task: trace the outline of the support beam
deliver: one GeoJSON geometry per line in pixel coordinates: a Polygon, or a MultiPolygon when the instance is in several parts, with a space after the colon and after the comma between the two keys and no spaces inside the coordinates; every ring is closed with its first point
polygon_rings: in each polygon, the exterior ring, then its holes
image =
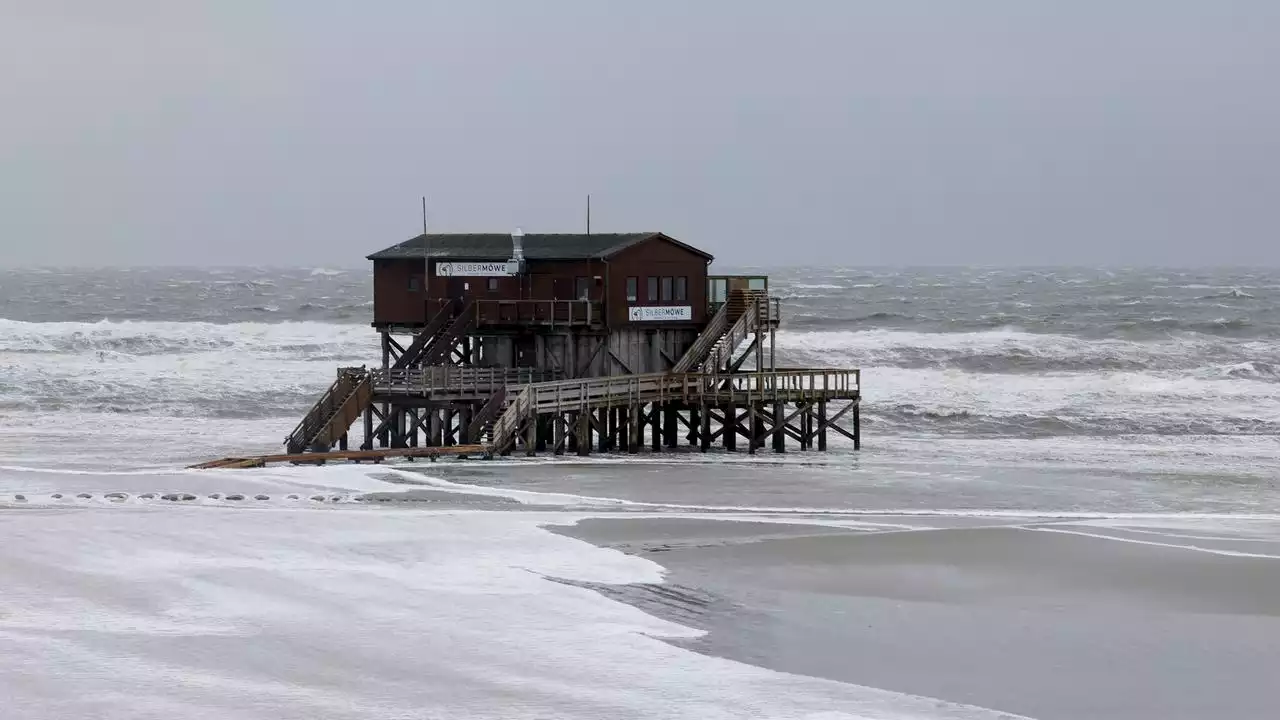
{"type": "Polygon", "coordinates": [[[579,456],[588,456],[591,451],[592,443],[591,430],[592,432],[591,418],[592,416],[590,410],[583,410],[578,413],[576,418],[577,432],[577,452],[579,456]]]}
{"type": "Polygon", "coordinates": [[[818,451],[827,451],[827,430],[828,426],[827,411],[827,400],[818,400],[817,420],[818,424],[817,436],[818,444],[818,451]]]}
{"type": "Polygon", "coordinates": [[[853,410],[854,437],[854,450],[861,450],[861,431],[860,408],[860,399],[855,399],[853,402],[854,409],[853,410]]]}
{"type": "Polygon", "coordinates": [[[552,435],[553,454],[557,455],[563,455],[566,443],[563,414],[557,412],[550,420],[552,435]]]}
{"type": "Polygon", "coordinates": [[[710,409],[704,400],[699,409],[699,427],[698,438],[700,451],[704,453],[709,451],[712,440],[710,427],[711,415],[710,409]]]}
{"type": "Polygon", "coordinates": [[[662,448],[662,439],[663,433],[661,423],[663,417],[663,413],[659,404],[655,402],[650,405],[649,418],[651,441],[651,450],[658,453],[662,448]]]}
{"type": "Polygon", "coordinates": [[[773,426],[770,431],[773,437],[773,451],[776,453],[785,453],[786,450],[785,445],[786,434],[784,431],[790,419],[784,421],[784,403],[775,401],[772,408],[773,414],[773,426]]]}
{"type": "Polygon", "coordinates": [[[637,403],[633,403],[627,413],[628,448],[628,452],[633,454],[638,453],[643,440],[643,417],[641,405],[637,403]]]}
{"type": "Polygon", "coordinates": [[[526,419],[525,424],[525,437],[524,442],[526,455],[531,457],[535,455],[538,449],[539,435],[539,419],[536,415],[526,419]]]}

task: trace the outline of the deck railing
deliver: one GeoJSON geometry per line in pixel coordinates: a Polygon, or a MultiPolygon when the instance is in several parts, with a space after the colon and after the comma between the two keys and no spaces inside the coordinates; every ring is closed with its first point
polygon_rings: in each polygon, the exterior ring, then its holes
{"type": "Polygon", "coordinates": [[[565,380],[528,385],[533,408],[540,411],[558,408],[570,410],[596,404],[625,404],[629,402],[678,401],[697,402],[704,398],[711,400],[779,400],[814,396],[851,397],[860,390],[860,371],[856,369],[802,369],[754,372],[712,374],[692,373],[657,373],[565,380]]]}
{"type": "Polygon", "coordinates": [[[680,402],[717,404],[732,403],[807,401],[831,399],[857,399],[860,394],[860,370],[816,368],[717,374],[689,373],[657,373],[565,380],[527,384],[496,422],[493,433],[493,446],[501,450],[510,445],[523,420],[542,413],[584,411],[593,408],[648,403],[680,402]]]}
{"type": "Polygon", "coordinates": [[[602,304],[598,301],[578,300],[537,300],[533,299],[505,300],[476,299],[474,311],[478,325],[535,325],[568,326],[597,325],[603,322],[602,304]]]}
{"type": "Polygon", "coordinates": [[[376,392],[386,394],[401,394],[426,395],[433,390],[455,392],[462,390],[479,394],[492,393],[510,386],[523,385],[558,380],[563,376],[559,373],[523,368],[486,368],[443,366],[415,369],[372,370],[373,385],[376,392]]]}

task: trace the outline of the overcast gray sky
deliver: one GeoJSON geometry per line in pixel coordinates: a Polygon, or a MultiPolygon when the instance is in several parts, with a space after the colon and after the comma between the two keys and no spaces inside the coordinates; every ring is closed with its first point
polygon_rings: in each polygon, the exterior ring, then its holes
{"type": "Polygon", "coordinates": [[[358,264],[363,256],[420,231],[420,195],[428,195],[433,231],[580,231],[585,194],[593,195],[593,230],[661,230],[730,260],[752,263],[925,264],[1280,264],[1280,3],[1273,0],[789,0],[548,0],[382,1],[266,0],[0,0],[0,264],[358,264]]]}

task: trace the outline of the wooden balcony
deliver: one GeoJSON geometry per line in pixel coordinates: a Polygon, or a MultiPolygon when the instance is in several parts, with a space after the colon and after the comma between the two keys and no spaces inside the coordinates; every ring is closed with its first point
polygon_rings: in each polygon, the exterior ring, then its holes
{"type": "Polygon", "coordinates": [[[476,325],[489,327],[500,326],[541,326],[548,327],[565,326],[602,326],[604,319],[602,305],[599,301],[575,300],[500,300],[476,299],[473,310],[476,314],[476,325]]]}

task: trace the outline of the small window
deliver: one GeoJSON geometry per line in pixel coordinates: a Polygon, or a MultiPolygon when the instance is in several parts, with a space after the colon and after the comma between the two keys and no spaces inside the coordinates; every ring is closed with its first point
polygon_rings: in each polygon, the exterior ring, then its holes
{"type": "Polygon", "coordinates": [[[420,281],[418,276],[411,276],[408,281],[408,290],[411,292],[417,292],[419,289],[419,285],[420,281]]]}
{"type": "Polygon", "coordinates": [[[709,299],[711,303],[722,303],[726,302],[728,293],[728,280],[725,278],[709,278],[709,299]]]}
{"type": "Polygon", "coordinates": [[[499,278],[493,277],[488,279],[487,283],[487,287],[489,292],[494,293],[498,292],[499,288],[499,278]]]}
{"type": "Polygon", "coordinates": [[[670,302],[672,298],[673,282],[673,277],[661,277],[661,302],[670,302]]]}
{"type": "Polygon", "coordinates": [[[687,301],[687,277],[683,276],[675,277],[674,296],[674,301],[682,303],[687,301]]]}
{"type": "Polygon", "coordinates": [[[580,276],[576,278],[575,298],[582,300],[588,300],[590,297],[590,278],[580,276]]]}
{"type": "Polygon", "coordinates": [[[647,277],[647,302],[654,303],[658,302],[658,277],[647,277]]]}
{"type": "Polygon", "coordinates": [[[748,289],[754,291],[762,291],[766,290],[767,279],[763,277],[753,277],[748,279],[748,289]]]}
{"type": "Polygon", "coordinates": [[[626,278],[626,286],[627,302],[636,302],[638,298],[638,277],[631,276],[626,278]]]}

